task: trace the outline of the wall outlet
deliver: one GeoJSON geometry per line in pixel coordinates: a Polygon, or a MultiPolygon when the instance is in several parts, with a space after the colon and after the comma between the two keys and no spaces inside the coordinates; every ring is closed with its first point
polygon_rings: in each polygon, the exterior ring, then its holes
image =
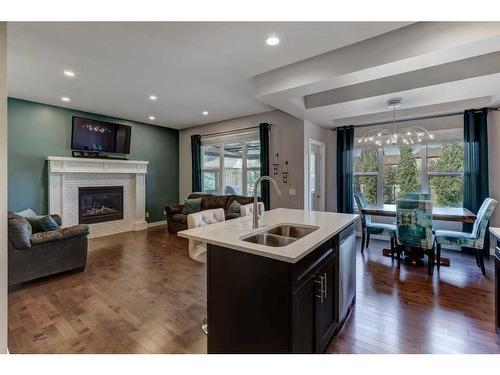
{"type": "Polygon", "coordinates": [[[163,212],[163,216],[166,216],[167,214],[165,209],[163,212]]]}
{"type": "Polygon", "coordinates": [[[296,192],[297,191],[293,188],[290,188],[289,191],[289,195],[291,196],[295,196],[296,192]]]}
{"type": "Polygon", "coordinates": [[[145,217],[148,218],[149,218],[149,212],[146,212],[145,217]]]}

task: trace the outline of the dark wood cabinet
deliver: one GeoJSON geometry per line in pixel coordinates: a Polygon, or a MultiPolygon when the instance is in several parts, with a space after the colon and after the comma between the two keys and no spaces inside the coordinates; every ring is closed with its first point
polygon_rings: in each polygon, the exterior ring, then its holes
{"type": "Polygon", "coordinates": [[[315,299],[317,289],[316,278],[315,276],[311,275],[296,291],[293,295],[292,314],[293,325],[292,334],[292,353],[311,353],[315,352],[315,335],[316,303],[315,299]]]}
{"type": "Polygon", "coordinates": [[[212,245],[208,246],[207,288],[208,310],[208,353],[323,353],[339,326],[339,239],[338,235],[318,247],[298,262],[294,264],[212,245]]]}
{"type": "Polygon", "coordinates": [[[294,292],[292,308],[293,331],[292,344],[294,353],[320,353],[324,351],[336,330],[338,321],[337,316],[338,309],[337,307],[338,295],[336,286],[338,277],[337,254],[332,251],[329,255],[308,277],[300,287],[294,292]]]}
{"type": "Polygon", "coordinates": [[[338,256],[333,256],[320,268],[316,276],[315,281],[317,288],[315,296],[316,319],[315,324],[316,341],[315,352],[323,352],[334,334],[337,327],[338,321],[337,315],[338,313],[338,290],[337,286],[338,280],[338,256]]]}

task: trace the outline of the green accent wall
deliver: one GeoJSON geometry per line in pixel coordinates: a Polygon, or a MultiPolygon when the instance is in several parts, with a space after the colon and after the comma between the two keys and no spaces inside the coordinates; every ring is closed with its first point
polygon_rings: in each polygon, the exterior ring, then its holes
{"type": "Polygon", "coordinates": [[[47,214],[48,206],[47,179],[47,165],[45,160],[46,156],[70,156],[72,116],[78,116],[133,126],[132,127],[130,160],[149,160],[148,173],[146,177],[146,208],[149,213],[149,222],[165,220],[163,212],[166,205],[179,203],[179,191],[178,130],[69,109],[12,98],[8,98],[8,207],[16,212],[31,207],[36,213],[47,214]]]}

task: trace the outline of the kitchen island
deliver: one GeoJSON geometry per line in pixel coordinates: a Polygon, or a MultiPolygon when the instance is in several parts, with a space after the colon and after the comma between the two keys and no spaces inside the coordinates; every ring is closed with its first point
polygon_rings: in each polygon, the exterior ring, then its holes
{"type": "Polygon", "coordinates": [[[314,353],[323,352],[335,333],[342,327],[355,300],[355,223],[357,215],[287,209],[275,209],[264,213],[257,229],[252,229],[252,217],[246,217],[179,232],[179,236],[207,243],[207,295],[208,353],[314,353]]]}

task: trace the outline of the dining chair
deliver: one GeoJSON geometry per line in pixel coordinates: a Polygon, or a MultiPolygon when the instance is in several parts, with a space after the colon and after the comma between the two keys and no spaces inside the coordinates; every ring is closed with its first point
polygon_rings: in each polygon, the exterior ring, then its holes
{"type": "Polygon", "coordinates": [[[365,245],[365,238],[366,240],[366,248],[368,248],[371,234],[389,236],[391,245],[391,257],[394,257],[394,248],[395,244],[396,226],[393,224],[377,223],[371,222],[371,215],[365,215],[361,210],[367,206],[366,196],[361,192],[353,194],[357,205],[360,212],[361,221],[362,225],[362,234],[361,253],[363,253],[365,245]]]}
{"type": "Polygon", "coordinates": [[[497,204],[496,200],[487,197],[482,204],[479,210],[471,232],[472,233],[446,230],[436,230],[436,240],[437,246],[436,250],[437,254],[438,269],[439,271],[439,263],[441,255],[441,245],[453,245],[461,247],[466,247],[473,248],[475,251],[476,263],[481,270],[483,275],[486,276],[483,251],[485,235],[487,235],[487,226],[490,219],[497,204]]]}
{"type": "MultiPolygon", "coordinates": [[[[253,203],[251,203],[244,205],[240,206],[240,215],[241,217],[250,216],[253,214],[253,203]]],[[[265,207],[263,202],[258,202],[257,205],[259,218],[265,211],[265,207]]]]}
{"type": "Polygon", "coordinates": [[[434,240],[432,230],[432,202],[427,200],[402,199],[396,201],[396,213],[397,221],[396,226],[397,252],[398,268],[400,267],[401,255],[403,249],[408,249],[417,248],[423,250],[424,254],[428,255],[428,274],[432,275],[434,263],[434,240]]]}
{"type": "Polygon", "coordinates": [[[408,192],[407,192],[404,196],[404,199],[421,200],[428,200],[428,201],[432,200],[431,198],[431,194],[429,193],[408,192]]]}

